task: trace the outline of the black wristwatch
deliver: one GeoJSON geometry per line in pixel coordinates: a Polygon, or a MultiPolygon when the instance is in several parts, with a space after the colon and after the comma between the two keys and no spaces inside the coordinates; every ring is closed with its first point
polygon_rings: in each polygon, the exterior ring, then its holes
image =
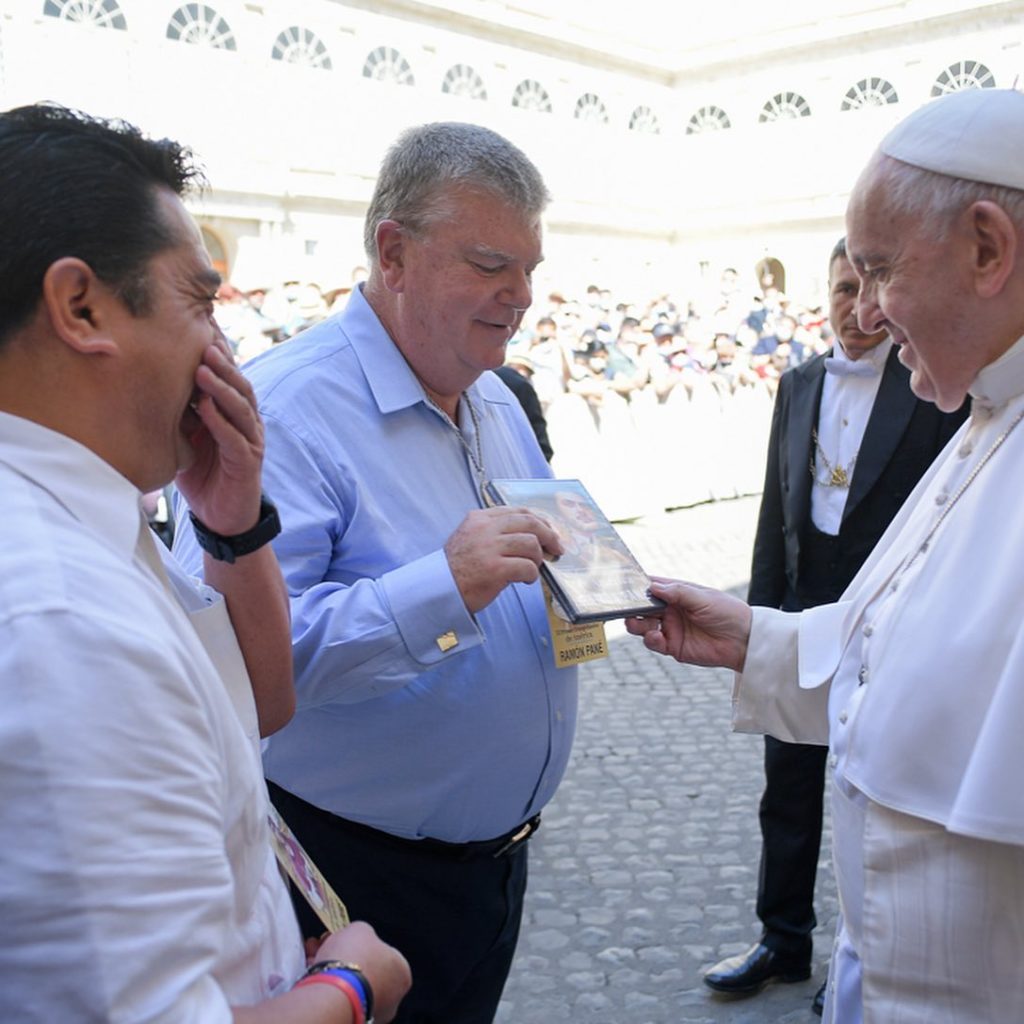
{"type": "Polygon", "coordinates": [[[256,525],[246,532],[231,536],[226,536],[213,532],[189,510],[189,517],[199,546],[216,560],[232,563],[239,557],[252,553],[271,541],[282,531],[277,509],[265,495],[261,495],[259,519],[256,525]]]}

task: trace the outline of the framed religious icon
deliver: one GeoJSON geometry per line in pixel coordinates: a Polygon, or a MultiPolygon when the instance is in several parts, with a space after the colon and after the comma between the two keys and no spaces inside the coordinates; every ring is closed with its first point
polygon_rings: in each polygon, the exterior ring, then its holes
{"type": "Polygon", "coordinates": [[[541,566],[541,575],[551,591],[555,613],[570,623],[596,622],[651,613],[663,607],[663,603],[649,594],[650,579],[612,525],[578,479],[494,479],[486,484],[487,495],[494,504],[525,507],[545,518],[559,534],[565,552],[556,560],[546,560],[541,566]]]}

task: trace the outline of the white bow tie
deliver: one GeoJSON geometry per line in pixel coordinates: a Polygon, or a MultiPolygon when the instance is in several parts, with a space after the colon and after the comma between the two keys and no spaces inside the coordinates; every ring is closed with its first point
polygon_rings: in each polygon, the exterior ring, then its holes
{"type": "Polygon", "coordinates": [[[838,376],[867,377],[877,376],[881,371],[881,367],[866,359],[855,361],[835,356],[825,358],[825,368],[827,372],[838,376]]]}

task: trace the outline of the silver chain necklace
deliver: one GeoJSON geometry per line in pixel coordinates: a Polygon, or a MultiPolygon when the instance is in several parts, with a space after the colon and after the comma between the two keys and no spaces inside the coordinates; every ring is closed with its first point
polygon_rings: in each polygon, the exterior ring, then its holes
{"type": "Polygon", "coordinates": [[[477,478],[477,486],[481,500],[486,507],[489,503],[486,491],[487,476],[484,464],[481,433],[479,419],[467,392],[461,396],[467,406],[474,429],[475,441],[475,452],[467,441],[462,431],[446,412],[427,394],[426,397],[428,404],[443,417],[446,422],[452,427],[460,443],[477,478]]]}

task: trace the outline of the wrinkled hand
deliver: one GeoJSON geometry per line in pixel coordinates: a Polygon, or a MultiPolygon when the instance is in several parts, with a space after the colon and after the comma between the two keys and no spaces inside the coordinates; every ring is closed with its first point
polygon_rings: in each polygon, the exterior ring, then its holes
{"type": "Polygon", "coordinates": [[[656,579],[651,585],[651,593],[665,602],[666,606],[656,617],[628,618],[625,626],[630,633],[643,637],[646,648],[661,654],[669,655],[682,662],[707,667],[726,667],[741,672],[745,661],[751,625],[751,610],[745,602],[726,593],[684,582],[656,579]]]}
{"type": "Polygon", "coordinates": [[[546,554],[557,557],[563,553],[563,547],[557,533],[545,519],[527,509],[503,506],[471,511],[448,540],[444,548],[451,571],[469,613],[475,613],[490,604],[505,586],[513,582],[533,583],[538,578],[540,565],[546,554]]]}
{"type": "Polygon", "coordinates": [[[374,1019],[381,1024],[386,1024],[394,1018],[401,1000],[410,988],[412,981],[410,968],[404,956],[396,949],[381,940],[372,927],[364,922],[354,922],[347,927],[328,936],[312,954],[311,961],[334,960],[357,964],[366,976],[373,990],[374,1002],[374,1019]]]}
{"type": "Polygon", "coordinates": [[[195,380],[200,396],[195,409],[201,424],[189,439],[194,453],[193,463],[177,475],[176,484],[196,516],[212,531],[230,536],[243,532],[255,526],[258,516],[261,491],[261,471],[264,449],[264,432],[252,386],[236,367],[226,342],[222,340],[208,347],[197,370],[195,380]]]}

